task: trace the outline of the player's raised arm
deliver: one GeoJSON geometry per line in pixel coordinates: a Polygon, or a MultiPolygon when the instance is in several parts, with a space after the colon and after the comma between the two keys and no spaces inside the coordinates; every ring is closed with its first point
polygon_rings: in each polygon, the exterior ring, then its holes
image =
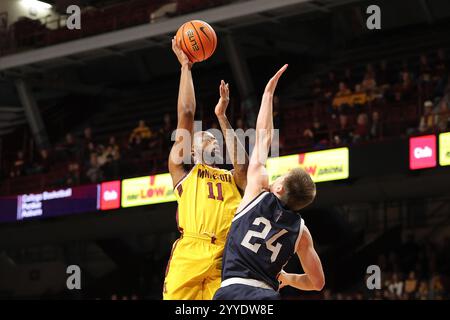
{"type": "Polygon", "coordinates": [[[265,166],[273,136],[273,97],[278,81],[289,65],[284,65],[268,82],[265,89],[257,119],[256,128],[256,136],[255,145],[253,149],[247,173],[247,186],[244,197],[253,199],[256,196],[263,190],[268,188],[268,178],[265,166]]]}
{"type": "Polygon", "coordinates": [[[244,147],[237,137],[235,132],[230,124],[226,115],[226,111],[229,103],[229,84],[222,80],[219,88],[220,94],[220,98],[215,108],[215,113],[219,122],[221,130],[225,138],[226,146],[234,167],[233,174],[236,183],[239,188],[244,191],[247,183],[247,171],[249,159],[244,147]]]}
{"type": "Polygon", "coordinates": [[[170,153],[168,162],[169,170],[174,186],[182,179],[185,174],[185,172],[182,159],[187,157],[190,155],[191,145],[192,144],[191,139],[193,134],[194,118],[196,106],[195,94],[191,70],[192,64],[185,53],[180,48],[175,37],[172,41],[172,49],[181,65],[181,73],[178,98],[177,113],[177,128],[175,141],[170,153]]]}
{"type": "Polygon", "coordinates": [[[279,277],[280,287],[281,288],[287,285],[294,287],[300,290],[311,291],[311,290],[320,291],[324,287],[325,279],[321,262],[319,257],[313,246],[313,241],[310,233],[307,227],[305,225],[297,250],[298,255],[303,269],[305,273],[303,274],[294,274],[282,272],[279,277]]]}

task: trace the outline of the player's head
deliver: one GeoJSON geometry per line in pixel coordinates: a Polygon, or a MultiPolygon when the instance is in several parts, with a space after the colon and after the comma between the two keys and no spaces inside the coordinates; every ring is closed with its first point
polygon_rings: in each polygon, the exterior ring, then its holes
{"type": "Polygon", "coordinates": [[[304,170],[300,168],[294,168],[285,174],[277,178],[270,186],[270,191],[276,195],[289,210],[297,211],[309,205],[314,200],[316,193],[316,187],[309,174],[304,170]]]}
{"type": "Polygon", "coordinates": [[[205,131],[199,131],[194,134],[192,146],[192,154],[194,163],[214,164],[218,156],[220,156],[220,150],[218,142],[214,135],[209,132],[205,131]]]}

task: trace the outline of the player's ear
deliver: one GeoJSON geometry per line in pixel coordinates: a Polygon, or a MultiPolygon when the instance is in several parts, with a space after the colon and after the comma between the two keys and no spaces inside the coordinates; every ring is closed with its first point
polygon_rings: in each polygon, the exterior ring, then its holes
{"type": "Polygon", "coordinates": [[[285,191],[285,189],[283,185],[283,182],[280,182],[275,185],[275,189],[274,191],[280,195],[283,195],[285,191]]]}

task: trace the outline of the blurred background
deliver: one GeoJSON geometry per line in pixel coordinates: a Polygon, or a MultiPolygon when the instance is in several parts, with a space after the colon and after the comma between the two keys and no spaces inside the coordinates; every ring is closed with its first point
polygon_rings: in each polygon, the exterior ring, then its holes
{"type": "MultiPolygon", "coordinates": [[[[175,216],[177,210],[167,173],[167,158],[176,121],[179,66],[171,51],[170,40],[180,25],[193,18],[211,23],[219,38],[217,50],[209,60],[195,65],[193,70],[197,99],[197,119],[203,121],[203,128],[218,128],[214,113],[221,78],[231,83],[231,100],[228,115],[234,128],[254,128],[260,96],[268,78],[284,63],[291,64],[278,89],[274,109],[275,127],[280,129],[280,154],[297,160],[300,153],[319,187],[316,202],[301,214],[312,233],[326,273],[326,288],[320,293],[306,293],[287,288],[281,291],[284,299],[449,299],[450,283],[450,167],[450,92],[449,77],[450,59],[450,2],[444,0],[359,1],[355,0],[108,0],[1,0],[0,11],[0,297],[6,299],[161,299],[164,274],[173,241],[178,238],[175,216]],[[82,270],[82,290],[66,289],[66,267],[77,264],[82,270]],[[368,265],[380,265],[382,289],[368,291],[365,280],[368,265]],[[66,25],[68,5],[81,7],[81,29],[69,30],[66,25]],[[378,5],[381,10],[381,30],[367,29],[368,5],[378,5]]],[[[301,271],[299,260],[294,257],[285,269],[292,272],[301,271]]]]}

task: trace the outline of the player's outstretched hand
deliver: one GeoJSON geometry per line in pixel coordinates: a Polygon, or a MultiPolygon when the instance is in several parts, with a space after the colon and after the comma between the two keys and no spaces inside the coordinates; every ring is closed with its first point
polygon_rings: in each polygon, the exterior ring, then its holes
{"type": "Polygon", "coordinates": [[[224,116],[226,113],[227,108],[230,100],[229,95],[229,84],[224,82],[224,80],[221,80],[221,83],[219,89],[220,94],[220,98],[218,103],[215,108],[215,112],[216,116],[224,116]]]}
{"type": "Polygon", "coordinates": [[[274,94],[278,81],[282,75],[286,70],[288,66],[288,64],[285,64],[269,81],[266,86],[265,90],[265,94],[274,94]]]}
{"type": "Polygon", "coordinates": [[[178,60],[182,66],[187,65],[190,69],[192,66],[192,64],[187,56],[184,52],[180,47],[177,41],[175,36],[172,40],[172,49],[175,54],[176,55],[178,60]]]}

